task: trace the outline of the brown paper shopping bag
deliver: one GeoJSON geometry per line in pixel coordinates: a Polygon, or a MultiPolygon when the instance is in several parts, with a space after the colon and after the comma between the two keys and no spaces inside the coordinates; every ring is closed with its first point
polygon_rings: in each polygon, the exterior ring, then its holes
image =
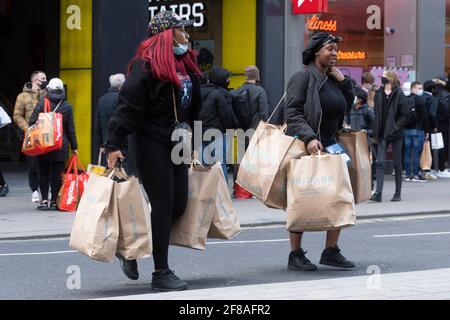
{"type": "Polygon", "coordinates": [[[92,175],[87,184],[79,204],[72,229],[70,240],[70,247],[96,260],[106,262],[112,262],[115,256],[119,232],[119,227],[117,201],[114,195],[114,181],[111,179],[114,172],[108,177],[92,175]]]}
{"type": "Polygon", "coordinates": [[[133,177],[128,177],[125,182],[120,182],[115,184],[115,194],[117,199],[117,203],[119,215],[119,235],[117,248],[117,252],[123,257],[128,260],[140,259],[150,257],[152,253],[151,211],[150,205],[146,202],[138,179],[133,177]]]}
{"type": "Polygon", "coordinates": [[[352,226],[356,224],[355,206],[349,174],[346,163],[341,155],[333,155],[325,154],[316,156],[309,156],[296,160],[291,160],[288,169],[287,200],[288,200],[287,215],[287,229],[292,232],[317,231],[333,230],[352,226]]]}
{"type": "Polygon", "coordinates": [[[193,164],[189,171],[189,183],[188,202],[187,207],[184,213],[173,226],[171,230],[171,235],[170,244],[200,250],[204,250],[208,234],[215,211],[215,206],[218,174],[223,174],[220,164],[205,168],[197,164],[193,164]]]}
{"type": "Polygon", "coordinates": [[[290,160],[299,158],[306,155],[306,149],[303,142],[293,137],[287,136],[285,132],[286,127],[275,126],[264,122],[261,122],[251,140],[248,148],[241,163],[237,178],[237,183],[251,193],[260,200],[268,207],[282,209],[286,208],[287,203],[286,196],[286,167],[290,160]]]}
{"type": "Polygon", "coordinates": [[[217,175],[217,179],[215,205],[215,210],[210,229],[208,233],[208,238],[230,239],[240,233],[240,225],[238,216],[234,208],[229,190],[222,170],[216,170],[220,168],[220,164],[216,164],[216,169],[210,173],[217,175]]]}
{"type": "Polygon", "coordinates": [[[430,143],[429,141],[425,141],[423,148],[423,149],[420,160],[420,168],[423,170],[431,170],[432,162],[432,156],[431,152],[430,143]]]}
{"type": "Polygon", "coordinates": [[[351,163],[348,166],[352,187],[356,204],[361,203],[370,199],[372,191],[372,178],[371,161],[368,143],[367,133],[363,131],[358,132],[344,133],[339,133],[339,142],[346,150],[351,159],[351,163]]]}

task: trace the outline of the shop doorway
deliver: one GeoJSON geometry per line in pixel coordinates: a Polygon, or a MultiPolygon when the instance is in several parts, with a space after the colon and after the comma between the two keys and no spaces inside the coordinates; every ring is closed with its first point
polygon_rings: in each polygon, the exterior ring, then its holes
{"type": "MultiPolygon", "coordinates": [[[[59,64],[59,0],[36,1],[32,0],[0,0],[0,41],[2,50],[0,50],[0,104],[8,114],[12,115],[17,95],[22,92],[25,83],[29,82],[30,74],[36,70],[42,70],[46,72],[48,78],[58,76],[59,64]]],[[[20,151],[21,141],[23,134],[14,124],[0,129],[0,161],[18,162],[23,160],[20,151]]]]}

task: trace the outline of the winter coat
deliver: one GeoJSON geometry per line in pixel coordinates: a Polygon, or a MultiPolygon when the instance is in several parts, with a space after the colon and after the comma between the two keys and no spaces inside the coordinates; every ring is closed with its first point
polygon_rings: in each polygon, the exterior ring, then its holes
{"type": "MultiPolygon", "coordinates": [[[[263,87],[258,84],[249,83],[245,83],[240,87],[236,90],[236,94],[238,95],[248,89],[251,108],[250,112],[251,116],[250,124],[249,128],[256,129],[261,121],[267,121],[269,117],[269,106],[267,98],[266,92],[263,87]]],[[[248,129],[247,127],[243,129],[248,129]]]]}
{"type": "Polygon", "coordinates": [[[98,102],[96,114],[96,132],[98,144],[101,146],[105,146],[108,132],[108,124],[118,105],[119,99],[119,89],[111,87],[106,94],[101,97],[98,102]]]}
{"type": "MultiPolygon", "coordinates": [[[[64,162],[68,160],[69,144],[72,150],[77,150],[78,147],[75,129],[72,106],[65,100],[65,95],[64,91],[49,91],[46,96],[49,98],[52,112],[62,100],[56,112],[62,114],[63,122],[63,144],[61,149],[47,153],[38,157],[40,161],[55,161],[64,162]]],[[[44,99],[41,99],[32,114],[29,123],[30,126],[35,124],[39,118],[39,113],[44,112],[44,99]]]]}
{"type": "MultiPolygon", "coordinates": [[[[319,135],[322,113],[321,103],[319,93],[326,81],[335,81],[337,85],[341,90],[345,98],[347,105],[346,115],[350,110],[354,100],[354,95],[352,83],[349,77],[345,77],[345,80],[340,83],[334,78],[330,78],[318,70],[314,63],[310,63],[306,70],[299,72],[292,77],[288,84],[286,99],[287,109],[287,123],[288,125],[287,134],[298,137],[307,144],[312,140],[319,139],[319,135]]],[[[338,130],[342,129],[344,117],[339,121],[338,130]]]]}
{"type": "Polygon", "coordinates": [[[224,133],[225,133],[227,129],[233,129],[237,127],[237,121],[232,108],[232,95],[225,89],[217,85],[211,83],[201,87],[202,99],[202,105],[199,118],[202,122],[203,131],[210,129],[217,129],[224,133]]]}
{"type": "Polygon", "coordinates": [[[436,115],[437,125],[438,131],[443,132],[449,132],[450,120],[450,93],[442,88],[436,88],[435,92],[435,96],[438,101],[438,106],[436,115]]]}
{"type": "Polygon", "coordinates": [[[372,127],[373,122],[375,117],[374,110],[367,105],[369,104],[365,104],[358,108],[357,110],[355,106],[353,106],[350,113],[347,117],[347,122],[351,127],[351,129],[357,131],[366,130],[369,136],[371,136],[373,132],[372,127]]]}
{"type": "Polygon", "coordinates": [[[401,89],[398,87],[393,88],[388,102],[389,104],[389,112],[386,119],[386,123],[382,123],[383,115],[383,93],[384,87],[382,87],[375,93],[375,118],[373,130],[373,137],[379,140],[391,140],[398,139],[403,137],[403,132],[407,118],[407,109],[405,97],[401,89]]]}
{"type": "Polygon", "coordinates": [[[24,87],[22,93],[18,95],[15,105],[13,117],[15,122],[24,133],[28,129],[29,125],[30,118],[36,106],[44,92],[40,90],[32,90],[32,83],[27,83],[24,87]]]}
{"type": "Polygon", "coordinates": [[[188,123],[193,129],[193,123],[197,118],[201,103],[201,96],[198,76],[189,71],[188,72],[193,85],[192,100],[192,106],[184,111],[181,107],[180,89],[168,81],[161,81],[151,74],[149,63],[138,58],[133,64],[125,82],[119,94],[119,104],[109,123],[107,149],[112,151],[121,149],[127,146],[127,136],[133,133],[145,135],[149,135],[165,143],[170,144],[172,132],[176,124],[175,119],[173,96],[174,89],[177,112],[179,121],[188,123]]]}
{"type": "Polygon", "coordinates": [[[407,123],[405,126],[405,129],[413,129],[422,130],[426,133],[430,133],[428,114],[424,98],[415,94],[411,94],[409,97],[405,97],[408,107],[410,103],[415,108],[415,114],[413,115],[410,114],[409,117],[411,117],[411,123],[407,123]]]}

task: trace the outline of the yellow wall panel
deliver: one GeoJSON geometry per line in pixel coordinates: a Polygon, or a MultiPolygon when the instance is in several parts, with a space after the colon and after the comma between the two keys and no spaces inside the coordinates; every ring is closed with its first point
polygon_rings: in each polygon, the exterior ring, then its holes
{"type": "Polygon", "coordinates": [[[60,28],[61,32],[60,43],[61,47],[60,58],[60,69],[73,68],[92,68],[92,0],[61,0],[61,11],[60,28]]]}
{"type": "Polygon", "coordinates": [[[77,137],[80,159],[84,165],[90,163],[91,155],[91,95],[92,79],[90,70],[61,70],[60,75],[61,78],[67,86],[67,101],[72,105],[73,109],[76,133],[77,137]]]}
{"type": "MultiPolygon", "coordinates": [[[[223,33],[222,40],[223,56],[222,61],[223,67],[233,72],[233,74],[242,75],[246,66],[256,64],[256,0],[223,0],[223,33]]],[[[244,77],[232,76],[230,87],[235,88],[241,85],[244,77]]]]}
{"type": "Polygon", "coordinates": [[[60,77],[67,86],[68,93],[67,100],[72,104],[74,111],[75,126],[78,140],[80,160],[86,165],[91,162],[91,135],[92,103],[92,0],[61,0],[60,23],[60,77]]]}

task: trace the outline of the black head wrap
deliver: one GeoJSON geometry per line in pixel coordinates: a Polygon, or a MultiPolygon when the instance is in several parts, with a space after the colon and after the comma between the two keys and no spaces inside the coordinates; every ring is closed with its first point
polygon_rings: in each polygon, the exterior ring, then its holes
{"type": "Polygon", "coordinates": [[[319,32],[312,37],[308,43],[306,48],[302,54],[303,65],[307,65],[314,61],[316,53],[324,46],[331,43],[337,43],[342,41],[342,38],[339,36],[333,36],[332,34],[324,32],[319,32]]]}

